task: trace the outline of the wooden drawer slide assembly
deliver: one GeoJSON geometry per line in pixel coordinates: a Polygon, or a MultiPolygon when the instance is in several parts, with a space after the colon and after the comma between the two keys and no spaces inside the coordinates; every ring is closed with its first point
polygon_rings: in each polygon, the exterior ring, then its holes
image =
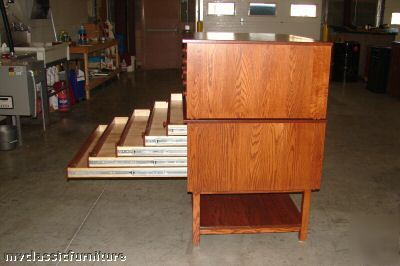
{"type": "Polygon", "coordinates": [[[171,94],[170,106],[168,114],[168,123],[167,130],[168,130],[167,134],[170,136],[187,136],[187,127],[184,123],[184,100],[182,94],[171,94]]]}
{"type": "Polygon", "coordinates": [[[89,178],[187,178],[187,136],[182,134],[188,130],[183,123],[183,112],[175,109],[182,108],[182,94],[172,94],[171,99],[172,104],[165,102],[156,102],[152,111],[136,109],[130,117],[115,117],[109,125],[99,125],[92,133],[69,165],[67,172],[67,177],[72,179],[89,178]],[[170,114],[175,127],[180,128],[179,135],[168,135],[167,118],[170,114]],[[169,111],[173,107],[175,111],[169,111]]]}
{"type": "MultiPolygon", "coordinates": [[[[168,103],[164,102],[156,102],[151,115],[149,110],[137,112],[127,125],[126,134],[117,145],[117,157],[131,157],[135,156],[146,157],[156,157],[160,156],[169,157],[184,157],[186,161],[187,151],[187,136],[168,136],[164,125],[167,120],[168,103]],[[145,134],[145,142],[143,145],[143,134],[145,134]]],[[[183,119],[181,119],[179,126],[185,128],[185,132],[187,132],[187,126],[183,124],[183,119]]]]}
{"type": "MultiPolygon", "coordinates": [[[[148,121],[148,126],[146,130],[145,142],[145,146],[187,146],[187,136],[176,136],[178,135],[171,136],[167,135],[167,132],[165,128],[165,124],[168,118],[168,106],[169,106],[168,102],[155,102],[154,108],[149,120],[148,121]]],[[[169,127],[167,131],[169,132],[169,127]]]]}

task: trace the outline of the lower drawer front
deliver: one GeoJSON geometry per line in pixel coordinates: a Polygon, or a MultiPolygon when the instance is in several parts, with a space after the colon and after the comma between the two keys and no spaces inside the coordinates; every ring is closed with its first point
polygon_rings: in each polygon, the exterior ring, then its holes
{"type": "Polygon", "coordinates": [[[188,123],[188,191],[193,192],[213,193],[224,192],[234,193],[273,191],[297,191],[307,189],[319,189],[323,156],[325,129],[325,121],[319,122],[294,122],[272,123],[267,122],[259,123],[206,122],[188,123]]]}

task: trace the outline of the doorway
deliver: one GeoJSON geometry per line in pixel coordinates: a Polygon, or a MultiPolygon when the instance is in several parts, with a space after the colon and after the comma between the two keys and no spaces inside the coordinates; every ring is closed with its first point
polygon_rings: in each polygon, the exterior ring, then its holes
{"type": "Polygon", "coordinates": [[[180,0],[142,0],[142,16],[143,38],[143,63],[142,65],[144,69],[168,69],[179,68],[181,64],[181,46],[182,36],[180,30],[180,0]]]}

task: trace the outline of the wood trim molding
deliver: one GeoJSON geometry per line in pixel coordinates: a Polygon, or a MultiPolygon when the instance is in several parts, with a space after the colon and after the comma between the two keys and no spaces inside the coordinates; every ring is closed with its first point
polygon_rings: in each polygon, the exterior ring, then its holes
{"type": "Polygon", "coordinates": [[[91,152],[89,154],[90,157],[97,157],[98,154],[109,136],[113,129],[115,125],[115,121],[113,120],[107,127],[96,144],[93,148],[91,152]]]}

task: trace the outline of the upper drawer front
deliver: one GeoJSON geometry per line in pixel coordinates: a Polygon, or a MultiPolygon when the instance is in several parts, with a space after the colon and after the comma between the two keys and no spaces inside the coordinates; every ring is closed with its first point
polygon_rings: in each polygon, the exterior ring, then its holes
{"type": "Polygon", "coordinates": [[[204,122],[188,124],[188,192],[219,193],[227,192],[234,193],[284,191],[298,191],[306,189],[318,189],[320,185],[320,180],[322,165],[325,129],[325,122],[312,122],[281,123],[238,123],[226,122],[222,123],[204,122]]]}
{"type": "Polygon", "coordinates": [[[189,43],[187,49],[187,119],[208,119],[265,118],[287,118],[322,119],[326,117],[331,50],[330,46],[270,44],[233,44],[189,43]]]}

